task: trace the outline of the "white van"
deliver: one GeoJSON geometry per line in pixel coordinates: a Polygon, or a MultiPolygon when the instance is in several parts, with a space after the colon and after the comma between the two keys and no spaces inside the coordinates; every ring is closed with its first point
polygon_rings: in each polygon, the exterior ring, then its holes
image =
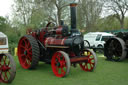
{"type": "MultiPolygon", "coordinates": [[[[90,47],[97,48],[104,48],[104,44],[106,40],[114,36],[113,34],[104,32],[90,32],[84,35],[84,40],[88,41],[88,42],[90,45],[90,47]]],[[[86,46],[85,45],[85,47],[86,47],[86,46]]]]}
{"type": "Polygon", "coordinates": [[[0,32],[0,53],[8,53],[8,39],[6,35],[4,33],[0,32]]]}

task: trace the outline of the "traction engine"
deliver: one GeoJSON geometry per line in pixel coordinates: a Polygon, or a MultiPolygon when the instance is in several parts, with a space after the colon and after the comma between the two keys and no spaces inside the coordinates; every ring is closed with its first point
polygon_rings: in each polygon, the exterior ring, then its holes
{"type": "Polygon", "coordinates": [[[16,67],[15,63],[13,59],[13,56],[8,53],[8,39],[6,35],[4,33],[0,32],[0,84],[1,82],[4,83],[10,83],[14,80],[16,73],[16,67]]]}
{"type": "Polygon", "coordinates": [[[45,28],[33,31],[29,30],[28,32],[27,30],[27,35],[23,36],[19,41],[18,48],[18,55],[19,61],[21,65],[24,69],[31,69],[35,68],[38,64],[39,61],[44,61],[42,62],[50,63],[54,74],[58,77],[64,77],[68,74],[70,70],[70,66],[72,66],[76,67],[78,63],[83,71],[92,71],[95,69],[97,62],[96,54],[91,50],[84,47],[84,43],[83,38],[81,34],[76,28],[76,8],[77,4],[76,3],[72,3],[71,5],[70,3],[71,15],[71,28],[69,31],[68,26],[64,25],[63,22],[62,22],[60,26],[56,27],[53,27],[50,31],[49,28],[51,27],[49,27],[51,23],[48,23],[46,27],[45,28]]]}
{"type": "Polygon", "coordinates": [[[104,55],[106,56],[107,60],[116,61],[120,61],[124,60],[127,56],[128,52],[128,32],[121,32],[117,33],[117,35],[115,37],[111,38],[108,40],[106,42],[104,46],[104,55]]]}

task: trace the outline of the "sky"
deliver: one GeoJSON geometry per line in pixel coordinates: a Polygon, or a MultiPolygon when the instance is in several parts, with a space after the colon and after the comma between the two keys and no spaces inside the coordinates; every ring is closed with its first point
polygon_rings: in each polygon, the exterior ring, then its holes
{"type": "Polygon", "coordinates": [[[0,16],[5,16],[3,17],[8,16],[10,15],[12,10],[11,9],[11,5],[13,4],[13,0],[0,0],[0,16]]]}
{"type": "MultiPolygon", "coordinates": [[[[14,2],[13,0],[0,0],[0,16],[5,16],[3,17],[8,16],[10,16],[12,11],[11,7],[14,2]]],[[[105,17],[103,16],[107,14],[105,13],[104,13],[100,16],[105,17]]],[[[128,16],[128,13],[125,15],[128,16]]]]}

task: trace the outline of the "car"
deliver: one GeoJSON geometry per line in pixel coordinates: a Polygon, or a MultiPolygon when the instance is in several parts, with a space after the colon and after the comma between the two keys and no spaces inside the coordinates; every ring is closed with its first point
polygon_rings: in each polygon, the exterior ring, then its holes
{"type": "MultiPolygon", "coordinates": [[[[88,43],[89,47],[94,48],[104,48],[105,41],[109,39],[110,38],[114,37],[115,35],[110,33],[102,32],[90,32],[86,34],[85,34],[83,38],[84,38],[84,41],[88,43]]],[[[85,42],[84,46],[85,44],[85,48],[87,44],[85,42]]]]}

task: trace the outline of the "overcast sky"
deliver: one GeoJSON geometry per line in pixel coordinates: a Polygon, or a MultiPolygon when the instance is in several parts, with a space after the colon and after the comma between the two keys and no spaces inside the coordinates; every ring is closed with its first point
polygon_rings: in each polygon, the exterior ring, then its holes
{"type": "Polygon", "coordinates": [[[0,0],[0,16],[9,16],[7,15],[11,14],[11,5],[13,4],[13,0],[0,0]]]}
{"type": "MultiPolygon", "coordinates": [[[[12,11],[11,7],[14,2],[13,0],[0,0],[0,16],[5,16],[3,17],[11,15],[11,11],[12,11]]],[[[109,14],[104,13],[101,15],[103,17],[104,16],[109,14]]],[[[126,15],[128,16],[128,12],[126,15]]]]}

